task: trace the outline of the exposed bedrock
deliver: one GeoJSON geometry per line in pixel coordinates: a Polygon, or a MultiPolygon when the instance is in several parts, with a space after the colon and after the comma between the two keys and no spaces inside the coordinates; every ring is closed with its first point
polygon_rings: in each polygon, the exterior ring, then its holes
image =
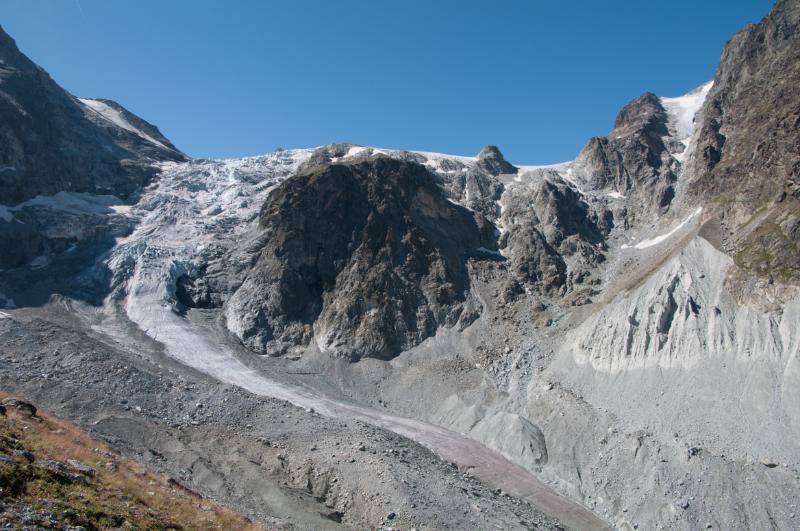
{"type": "Polygon", "coordinates": [[[613,218],[610,211],[601,206],[593,206],[586,202],[577,191],[554,172],[542,172],[540,178],[516,185],[507,190],[502,200],[504,205],[502,220],[505,231],[499,241],[505,255],[509,256],[512,269],[521,280],[547,294],[564,294],[582,284],[588,284],[592,274],[605,259],[605,238],[613,226],[613,218]]]}
{"type": "Polygon", "coordinates": [[[696,155],[691,161],[682,201],[712,204],[727,235],[723,245],[745,272],[768,280],[800,284],[800,136],[800,96],[796,88],[800,83],[800,3],[795,0],[779,0],[769,15],[758,24],[748,26],[734,36],[724,49],[712,88],[697,120],[698,133],[696,155]]]}
{"type": "Polygon", "coordinates": [[[423,165],[382,157],[322,167],[283,182],[270,196],[261,211],[260,225],[268,237],[255,265],[224,308],[228,326],[248,347],[260,352],[280,354],[290,347],[307,345],[313,338],[320,349],[347,358],[375,357],[389,359],[433,334],[439,326],[455,326],[463,315],[474,320],[474,312],[463,312],[470,299],[465,263],[469,254],[495,248],[492,224],[483,216],[450,202],[423,165]]]}
{"type": "Polygon", "coordinates": [[[117,104],[108,100],[85,100],[98,103],[108,110],[131,124],[129,129],[125,129],[94,110],[56,84],[47,73],[19,51],[13,39],[0,28],[0,204],[12,206],[38,195],[52,195],[61,191],[87,192],[114,195],[124,198],[134,194],[158,172],[155,163],[162,161],[183,161],[187,158],[161,135],[156,127],[133,115],[117,104]],[[137,131],[151,139],[144,139],[137,131]]]}
{"type": "Polygon", "coordinates": [[[595,137],[589,140],[574,163],[574,172],[593,190],[606,190],[619,193],[627,197],[636,198],[643,208],[640,216],[650,216],[654,212],[665,212],[675,195],[674,185],[677,179],[678,162],[670,155],[675,152],[684,150],[675,140],[670,138],[667,126],[668,119],[667,114],[659,98],[648,92],[637,98],[624,107],[617,117],[612,131],[605,137],[595,137]]]}

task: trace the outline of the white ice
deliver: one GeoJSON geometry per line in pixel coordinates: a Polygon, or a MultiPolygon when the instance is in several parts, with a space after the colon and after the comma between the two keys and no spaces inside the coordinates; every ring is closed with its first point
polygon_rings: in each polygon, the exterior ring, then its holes
{"type": "Polygon", "coordinates": [[[130,207],[124,205],[122,200],[115,196],[63,191],[51,196],[37,196],[14,207],[0,207],[0,216],[3,208],[10,212],[18,211],[26,207],[44,207],[54,210],[66,211],[72,213],[107,214],[114,213],[127,213],[130,207]]]}
{"type": "Polygon", "coordinates": [[[638,249],[645,249],[656,245],[664,241],[676,233],[689,223],[694,218],[702,212],[702,207],[699,207],[698,209],[667,233],[648,239],[646,239],[632,246],[625,244],[621,246],[624,250],[632,247],[638,249]]]}
{"type": "Polygon", "coordinates": [[[668,114],[670,128],[674,130],[678,140],[687,145],[688,141],[692,135],[694,130],[694,120],[695,116],[700,109],[708,93],[713,85],[713,81],[710,81],[682,96],[670,98],[668,97],[660,97],[661,102],[668,114]]]}
{"type": "Polygon", "coordinates": [[[9,207],[0,204],[0,219],[1,219],[9,223],[15,219],[15,218],[9,207]]]}
{"type": "Polygon", "coordinates": [[[133,133],[153,144],[166,149],[171,149],[162,143],[136,127],[126,120],[122,113],[116,109],[99,100],[78,98],[84,105],[101,116],[108,121],[123,129],[133,133]]]}

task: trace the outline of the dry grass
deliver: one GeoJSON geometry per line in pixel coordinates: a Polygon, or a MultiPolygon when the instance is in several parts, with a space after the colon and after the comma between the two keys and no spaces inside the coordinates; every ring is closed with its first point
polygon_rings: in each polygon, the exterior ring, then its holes
{"type": "MultiPolygon", "coordinates": [[[[34,512],[54,514],[60,524],[80,525],[90,529],[126,528],[133,529],[157,529],[254,530],[260,528],[241,515],[213,503],[157,474],[150,472],[142,465],[116,454],[105,444],[93,439],[74,425],[41,412],[32,418],[9,407],[6,416],[0,416],[0,451],[15,459],[16,464],[0,463],[0,505],[5,505],[6,511],[0,513],[0,525],[21,523],[15,517],[13,508],[30,507],[34,512]],[[66,462],[75,460],[94,469],[87,476],[71,469],[66,476],[48,469],[48,461],[66,462]],[[36,457],[32,463],[13,453],[15,449],[29,451],[36,457]]],[[[6,394],[0,392],[0,399],[8,398],[6,394]]]]}

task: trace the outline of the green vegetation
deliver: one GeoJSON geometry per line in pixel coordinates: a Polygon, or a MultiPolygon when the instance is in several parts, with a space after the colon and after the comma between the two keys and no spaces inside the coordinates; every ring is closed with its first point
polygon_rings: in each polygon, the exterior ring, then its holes
{"type": "Polygon", "coordinates": [[[249,520],[234,512],[218,506],[165,478],[147,471],[143,466],[120,456],[73,425],[40,413],[35,416],[11,406],[0,417],[0,527],[61,528],[77,525],[88,530],[109,529],[164,529],[243,530],[258,529],[249,520]]]}
{"type": "Polygon", "coordinates": [[[738,245],[739,249],[735,256],[735,262],[738,267],[745,271],[784,283],[800,283],[800,250],[795,242],[788,236],[777,222],[778,213],[772,213],[748,234],[746,238],[738,245]]]}

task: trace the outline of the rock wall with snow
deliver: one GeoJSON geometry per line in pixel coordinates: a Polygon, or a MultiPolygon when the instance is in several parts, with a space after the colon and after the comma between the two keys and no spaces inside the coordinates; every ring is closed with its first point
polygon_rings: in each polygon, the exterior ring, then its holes
{"type": "Polygon", "coordinates": [[[105,100],[80,100],[71,95],[53,81],[47,73],[20,52],[12,38],[0,28],[0,149],[0,205],[13,206],[39,195],[48,196],[63,191],[113,195],[123,198],[130,196],[157,173],[156,163],[160,161],[183,161],[187,158],[159,133],[156,127],[134,116],[116,103],[105,100]]]}
{"type": "Polygon", "coordinates": [[[53,292],[94,302],[163,347],[175,359],[231,384],[282,397],[299,396],[286,385],[268,384],[256,366],[305,375],[303,395],[315,401],[327,391],[459,431],[521,465],[620,528],[731,529],[792,528],[800,489],[800,349],[798,123],[798,1],[780,0],[764,22],[746,28],[727,44],[715,79],[680,97],[639,96],[620,112],[609,135],[591,139],[573,161],[542,167],[512,165],[491,145],[472,158],[339,144],[241,159],[187,161],[156,129],[109,100],[75,100],[20,54],[9,37],[0,33],[0,136],[0,203],[0,306],[34,306],[53,292]],[[70,155],[57,163],[51,153],[35,157],[39,123],[52,117],[54,125],[46,145],[70,155]],[[158,182],[142,188],[154,169],[160,171],[158,182]],[[255,354],[289,355],[275,362],[255,354]]]}
{"type": "Polygon", "coordinates": [[[326,164],[283,182],[268,198],[261,211],[259,223],[266,243],[243,283],[225,304],[226,324],[250,349],[279,355],[291,348],[306,347],[312,339],[322,351],[356,360],[365,356],[389,359],[433,334],[438,326],[467,326],[475,317],[475,301],[467,301],[467,280],[465,263],[471,253],[494,247],[493,226],[485,217],[449,201],[425,166],[380,155],[342,163],[326,164]]]}

